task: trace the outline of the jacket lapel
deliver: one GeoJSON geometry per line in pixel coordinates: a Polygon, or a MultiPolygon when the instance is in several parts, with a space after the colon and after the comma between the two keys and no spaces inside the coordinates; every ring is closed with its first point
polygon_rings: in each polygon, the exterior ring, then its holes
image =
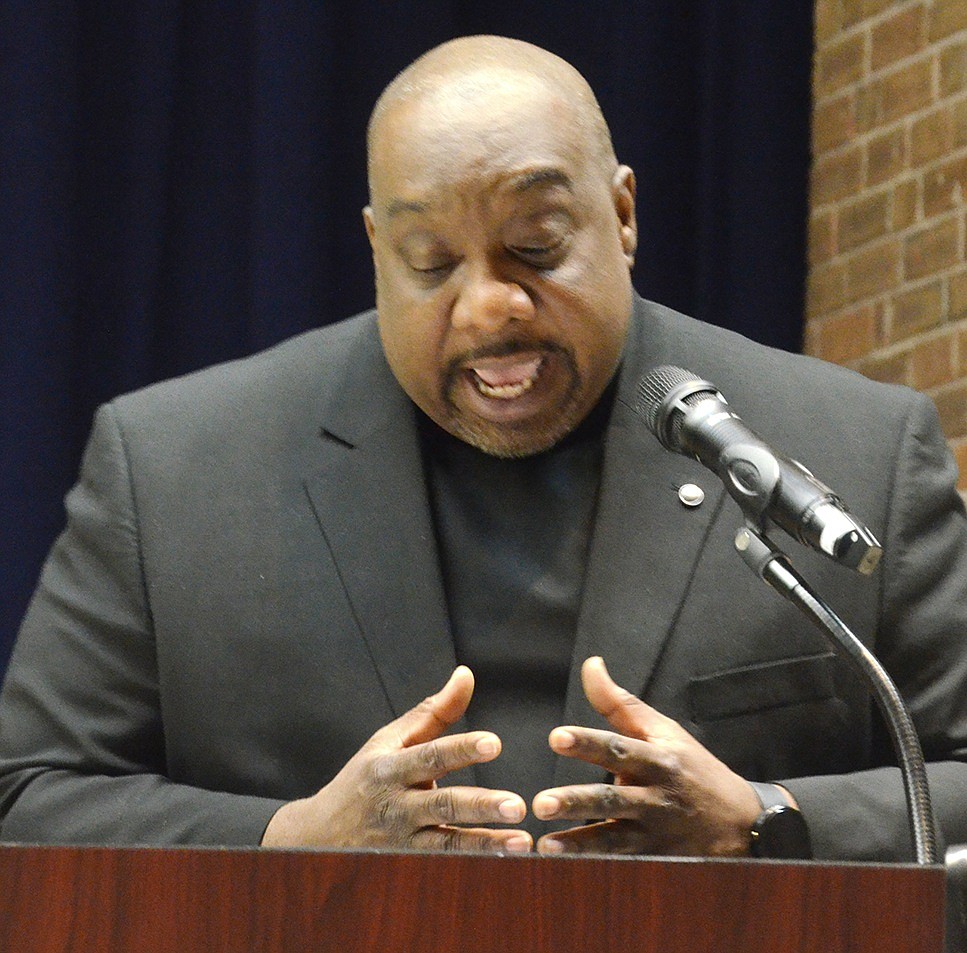
{"type": "Polygon", "coordinates": [[[320,440],[321,467],[305,480],[306,489],[354,614],[396,717],[444,684],[456,664],[426,489],[413,408],[385,364],[374,326],[349,346],[327,397],[320,440]]]}
{"type": "MultiPolygon", "coordinates": [[[[566,699],[564,724],[607,726],[585,699],[580,678],[581,663],[590,655],[602,655],[617,683],[640,696],[647,693],[648,685],[674,627],[710,525],[725,495],[720,482],[697,462],[665,451],[633,409],[639,378],[654,365],[670,361],[660,341],[648,338],[639,321],[633,325],[622,369],[617,398],[607,434],[603,472],[566,699]],[[679,497],[679,487],[692,482],[704,490],[705,500],[697,507],[684,506],[679,497]]],[[[559,758],[554,786],[600,779],[600,770],[575,759],[559,758]]]]}

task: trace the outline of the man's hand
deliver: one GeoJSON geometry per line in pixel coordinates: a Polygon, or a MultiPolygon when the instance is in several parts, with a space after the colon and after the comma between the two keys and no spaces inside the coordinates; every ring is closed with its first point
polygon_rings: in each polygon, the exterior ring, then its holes
{"type": "Polygon", "coordinates": [[[589,658],[582,668],[583,689],[592,705],[617,731],[560,726],[550,733],[549,744],[556,753],[596,764],[615,775],[615,784],[573,785],[537,793],[532,804],[536,817],[546,820],[606,819],[541,838],[536,848],[542,853],[583,852],[718,856],[748,855],[750,829],[761,809],[752,787],[709,752],[676,722],[613,683],[601,658],[589,658]]]}
{"type": "Polygon", "coordinates": [[[519,831],[456,826],[492,823],[519,823],[527,813],[523,798],[514,793],[458,786],[438,788],[435,781],[452,771],[492,760],[500,754],[500,740],[494,733],[479,731],[444,737],[444,733],[465,713],[475,684],[470,669],[459,665],[444,688],[374,734],[328,785],[311,797],[287,803],[270,820],[262,840],[262,846],[382,847],[454,850],[530,851],[533,844],[529,834],[519,831]]]}

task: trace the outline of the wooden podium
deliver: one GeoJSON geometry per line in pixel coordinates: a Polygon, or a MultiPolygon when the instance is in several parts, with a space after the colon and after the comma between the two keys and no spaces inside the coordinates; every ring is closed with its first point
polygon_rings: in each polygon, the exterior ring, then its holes
{"type": "Polygon", "coordinates": [[[938,867],[739,861],[518,857],[366,852],[321,852],[208,849],[127,849],[0,846],[0,950],[5,952],[192,953],[250,953],[446,951],[638,953],[789,953],[942,953],[944,919],[944,870],[938,867]]]}

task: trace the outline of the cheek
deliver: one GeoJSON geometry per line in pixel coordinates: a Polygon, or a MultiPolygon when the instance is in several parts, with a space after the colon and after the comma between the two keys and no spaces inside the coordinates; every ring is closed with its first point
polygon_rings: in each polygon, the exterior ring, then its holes
{"type": "Polygon", "coordinates": [[[381,295],[378,299],[379,329],[384,351],[393,372],[409,396],[425,409],[436,400],[439,389],[441,358],[444,340],[443,326],[433,311],[424,305],[418,307],[399,299],[381,295]]]}
{"type": "Polygon", "coordinates": [[[625,339],[632,305],[630,277],[626,266],[616,268],[614,262],[588,255],[571,261],[555,275],[553,286],[546,291],[547,304],[566,322],[560,330],[570,338],[579,366],[585,369],[600,366],[609,368],[617,361],[625,339]]]}

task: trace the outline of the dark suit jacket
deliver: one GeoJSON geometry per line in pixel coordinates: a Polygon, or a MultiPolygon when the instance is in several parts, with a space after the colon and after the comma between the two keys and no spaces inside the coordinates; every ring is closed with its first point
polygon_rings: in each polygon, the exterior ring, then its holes
{"type": "MultiPolygon", "coordinates": [[[[443,684],[455,663],[412,407],[388,370],[370,313],[285,343],[268,352],[120,398],[100,410],[77,485],[68,498],[68,526],[50,556],[16,648],[0,703],[0,835],[6,840],[254,844],[282,801],[318,790],[375,730],[443,684]]],[[[603,654],[615,679],[682,723],[746,778],[786,782],[806,813],[821,857],[902,857],[909,851],[902,790],[869,695],[805,620],[753,575],[732,550],[741,514],[713,475],[691,460],[665,452],[632,410],[637,380],[656,363],[676,363],[716,383],[748,424],[835,487],[884,542],[885,556],[876,576],[864,580],[785,539],[796,565],[885,663],[910,705],[927,752],[938,815],[950,841],[967,841],[967,536],[952,465],[930,401],[906,389],[875,385],[848,371],[775,351],[638,300],[607,439],[599,503],[578,628],[564,723],[601,724],[579,691],[578,666],[591,653],[603,654]],[[707,497],[698,508],[683,507],[676,491],[685,482],[700,484],[707,497]]],[[[594,768],[560,758],[556,783],[596,779],[594,768]]]]}

